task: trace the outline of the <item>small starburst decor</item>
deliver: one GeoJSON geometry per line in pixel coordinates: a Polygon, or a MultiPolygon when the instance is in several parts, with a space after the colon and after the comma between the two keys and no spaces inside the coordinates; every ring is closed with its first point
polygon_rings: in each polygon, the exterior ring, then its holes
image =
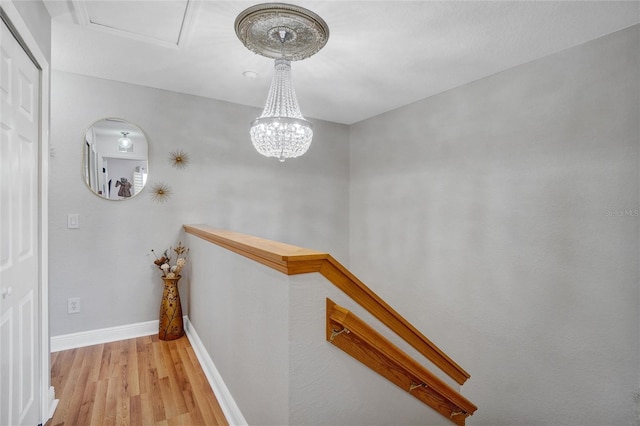
{"type": "Polygon", "coordinates": [[[189,155],[181,149],[170,152],[169,160],[172,166],[181,169],[186,168],[190,160],[189,155]]]}
{"type": "Polygon", "coordinates": [[[172,192],[171,188],[167,184],[163,183],[155,183],[151,188],[151,194],[154,201],[161,202],[165,202],[169,199],[172,192]]]}

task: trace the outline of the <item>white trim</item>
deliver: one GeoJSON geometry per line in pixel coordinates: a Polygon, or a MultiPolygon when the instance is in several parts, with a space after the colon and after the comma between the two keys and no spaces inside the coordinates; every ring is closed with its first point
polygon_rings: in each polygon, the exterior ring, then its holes
{"type": "Polygon", "coordinates": [[[47,399],[46,398],[47,404],[48,408],[49,406],[49,411],[47,420],[52,418],[59,402],[59,400],[55,399],[55,390],[53,386],[50,386],[47,399]]]}
{"type": "Polygon", "coordinates": [[[49,273],[48,262],[49,254],[48,249],[49,243],[48,234],[48,208],[50,141],[50,76],[49,65],[45,62],[43,67],[37,54],[36,59],[40,62],[42,69],[41,94],[41,121],[40,174],[40,224],[41,234],[40,238],[41,286],[40,291],[41,321],[41,348],[42,352],[41,373],[46,376],[41,379],[42,387],[42,400],[41,409],[42,425],[52,416],[59,402],[55,398],[55,391],[50,381],[49,314],[49,286],[48,279],[49,273]]]}
{"type": "Polygon", "coordinates": [[[249,425],[245,419],[218,371],[213,362],[204,345],[187,317],[185,317],[184,324],[186,333],[196,356],[219,403],[227,420],[230,425],[249,425]]]}
{"type": "Polygon", "coordinates": [[[100,329],[86,331],[51,337],[51,352],[54,352],[87,346],[134,338],[158,333],[159,320],[150,321],[100,329]]]}
{"type": "Polygon", "coordinates": [[[201,2],[199,1],[188,0],[188,1],[182,25],[180,32],[178,43],[177,42],[178,47],[184,47],[188,44],[192,37],[193,32],[195,27],[195,22],[198,10],[200,6],[201,2]]]}
{"type": "Polygon", "coordinates": [[[169,41],[156,38],[96,23],[91,20],[86,4],[89,0],[70,0],[73,5],[75,19],[81,26],[109,34],[128,38],[134,40],[148,43],[159,46],[176,49],[185,46],[191,37],[193,30],[196,13],[196,10],[200,2],[192,0],[187,0],[187,4],[182,19],[181,27],[176,41],[169,41]]]}
{"type": "Polygon", "coordinates": [[[78,24],[82,26],[87,26],[91,24],[86,6],[84,2],[79,0],[72,0],[71,2],[73,6],[74,15],[78,24]]]}
{"type": "Polygon", "coordinates": [[[40,48],[32,33],[11,1],[1,0],[0,5],[13,26],[20,36],[41,69],[40,94],[40,159],[39,182],[40,191],[39,196],[39,218],[40,224],[39,249],[40,263],[39,290],[40,328],[39,332],[40,338],[40,357],[38,361],[40,365],[40,396],[40,410],[39,417],[43,425],[52,415],[58,402],[55,398],[55,393],[50,385],[49,344],[48,267],[48,185],[50,138],[50,65],[45,55],[40,48]],[[49,399],[53,395],[54,399],[49,399]]]}

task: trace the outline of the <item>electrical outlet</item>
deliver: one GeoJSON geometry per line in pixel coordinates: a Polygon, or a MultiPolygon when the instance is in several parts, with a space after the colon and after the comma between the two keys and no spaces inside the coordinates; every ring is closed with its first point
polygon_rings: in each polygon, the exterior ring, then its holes
{"type": "Polygon", "coordinates": [[[80,311],[80,298],[68,298],[68,313],[70,314],[75,313],[79,313],[80,311]]]}

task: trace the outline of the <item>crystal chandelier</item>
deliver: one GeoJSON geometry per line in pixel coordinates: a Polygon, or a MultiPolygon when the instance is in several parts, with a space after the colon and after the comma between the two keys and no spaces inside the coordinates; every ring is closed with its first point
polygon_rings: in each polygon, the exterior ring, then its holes
{"type": "Polygon", "coordinates": [[[287,158],[293,158],[303,155],[308,149],[311,143],[313,135],[313,126],[301,114],[291,80],[291,70],[290,61],[285,59],[276,59],[274,74],[265,107],[262,115],[251,123],[250,133],[252,142],[257,151],[261,154],[268,157],[277,157],[282,163],[287,158]]]}
{"type": "Polygon", "coordinates": [[[248,8],[237,17],[235,24],[236,34],[250,51],[275,59],[274,73],[266,103],[262,114],[251,123],[250,133],[252,142],[257,151],[264,156],[277,158],[282,162],[289,158],[299,157],[307,151],[311,143],[313,135],[313,126],[301,115],[291,77],[291,61],[304,59],[318,52],[327,42],[329,33],[326,23],[318,16],[312,12],[300,7],[281,3],[265,3],[248,8]]]}

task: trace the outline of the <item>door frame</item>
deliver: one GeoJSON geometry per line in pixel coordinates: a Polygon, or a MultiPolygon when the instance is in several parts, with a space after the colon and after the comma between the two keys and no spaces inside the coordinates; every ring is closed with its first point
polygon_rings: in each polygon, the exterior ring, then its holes
{"type": "Polygon", "coordinates": [[[50,383],[50,361],[48,271],[48,185],[50,142],[50,65],[46,57],[39,47],[36,40],[11,0],[0,0],[0,6],[11,30],[16,32],[21,43],[29,55],[40,69],[40,94],[39,171],[38,181],[39,197],[38,223],[39,229],[38,237],[39,251],[39,296],[38,307],[40,311],[39,337],[40,355],[38,360],[40,367],[39,387],[40,409],[39,417],[42,425],[52,416],[58,402],[55,398],[55,392],[50,383]]]}

